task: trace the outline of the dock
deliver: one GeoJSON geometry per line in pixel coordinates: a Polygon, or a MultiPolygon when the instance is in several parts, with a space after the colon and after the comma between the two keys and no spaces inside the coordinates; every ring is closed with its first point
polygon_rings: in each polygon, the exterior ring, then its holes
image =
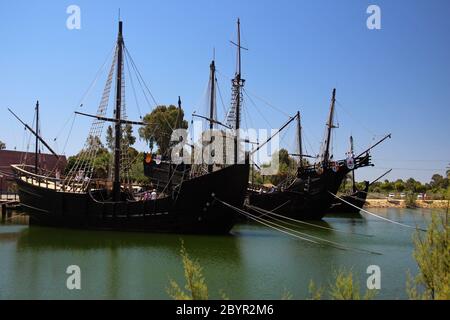
{"type": "Polygon", "coordinates": [[[5,194],[0,194],[0,200],[1,214],[2,220],[7,216],[8,212],[8,210],[12,210],[20,208],[20,203],[19,198],[17,194],[9,193],[5,194]]]}

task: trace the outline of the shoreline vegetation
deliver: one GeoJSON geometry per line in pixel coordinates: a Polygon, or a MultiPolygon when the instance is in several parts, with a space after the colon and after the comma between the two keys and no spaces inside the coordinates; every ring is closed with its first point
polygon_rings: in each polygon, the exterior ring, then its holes
{"type": "Polygon", "coordinates": [[[363,208],[409,208],[413,207],[414,208],[437,209],[448,209],[450,200],[415,200],[413,204],[411,205],[408,200],[402,199],[373,199],[368,198],[363,208]]]}

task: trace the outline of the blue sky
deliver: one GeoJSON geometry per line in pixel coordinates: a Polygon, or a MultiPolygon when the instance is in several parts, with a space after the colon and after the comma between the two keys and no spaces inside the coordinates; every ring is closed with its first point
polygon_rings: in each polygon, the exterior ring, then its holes
{"type": "MultiPolygon", "coordinates": [[[[449,126],[450,122],[450,19],[450,2],[445,0],[417,1],[350,0],[346,1],[251,1],[8,1],[0,0],[0,37],[2,41],[0,58],[0,140],[6,142],[8,148],[26,149],[27,143],[23,130],[7,111],[10,106],[28,122],[32,122],[35,100],[40,99],[43,134],[58,151],[62,152],[73,112],[111,50],[116,39],[118,7],[124,22],[125,43],[159,104],[175,104],[180,94],[188,116],[195,110],[201,112],[214,47],[219,84],[226,106],[230,99],[230,82],[235,66],[235,50],[228,40],[235,40],[236,18],[240,17],[242,25],[242,44],[250,49],[243,53],[243,76],[246,80],[246,89],[258,107],[246,101],[246,125],[264,128],[280,126],[286,119],[286,114],[302,113],[306,148],[311,153],[317,152],[323,136],[332,87],[337,87],[337,116],[340,128],[335,130],[334,153],[336,158],[342,158],[347,150],[349,134],[354,136],[358,151],[386,133],[392,133],[393,138],[374,150],[373,157],[376,166],[358,171],[358,179],[371,179],[389,168],[394,168],[388,179],[413,177],[427,182],[434,172],[444,173],[450,162],[449,126]],[[371,3],[381,7],[381,30],[370,30],[366,28],[367,8],[371,3]],[[81,30],[66,29],[67,8],[71,3],[81,7],[81,30]],[[284,112],[278,112],[260,100],[268,101],[284,112]]],[[[65,153],[70,155],[81,149],[91,121],[77,117],[65,153]]],[[[82,108],[87,112],[95,112],[105,78],[105,71],[82,108]]],[[[128,90],[128,113],[130,118],[137,118],[139,113],[128,90]]],[[[283,136],[282,143],[290,147],[294,145],[293,128],[283,136]]],[[[150,107],[141,103],[141,113],[150,112],[150,107]]],[[[219,103],[219,115],[223,109],[219,103]]]]}

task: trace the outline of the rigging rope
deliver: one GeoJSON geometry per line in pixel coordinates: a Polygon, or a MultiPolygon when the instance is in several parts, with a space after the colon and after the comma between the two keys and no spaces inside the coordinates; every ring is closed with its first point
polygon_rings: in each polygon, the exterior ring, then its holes
{"type": "Polygon", "coordinates": [[[373,235],[360,234],[360,233],[347,232],[342,230],[331,228],[326,227],[311,223],[308,222],[295,219],[285,216],[278,214],[277,215],[274,211],[277,209],[270,211],[254,206],[248,205],[249,208],[260,212],[260,213],[264,213],[268,215],[272,215],[288,220],[298,223],[318,228],[331,231],[348,234],[352,234],[365,237],[373,237],[373,235]]]}
{"type": "Polygon", "coordinates": [[[372,251],[344,246],[336,242],[328,240],[292,229],[264,219],[259,218],[243,210],[233,206],[221,200],[216,197],[213,197],[218,201],[228,207],[242,214],[247,216],[253,220],[274,229],[287,234],[294,237],[297,237],[303,240],[320,245],[326,245],[327,242],[329,247],[330,246],[340,250],[346,250],[374,254],[380,255],[380,253],[372,251]],[[305,238],[305,236],[312,238],[312,239],[305,238]],[[301,235],[303,236],[297,236],[296,233],[301,235]],[[315,238],[317,240],[311,240],[315,238]]]}
{"type": "Polygon", "coordinates": [[[257,99],[261,101],[265,104],[272,108],[278,112],[279,112],[288,117],[290,117],[291,116],[282,110],[282,109],[275,106],[264,99],[251,92],[250,92],[246,89],[243,90],[246,91],[256,98],[257,99]]]}
{"type": "Polygon", "coordinates": [[[328,192],[337,199],[341,201],[370,215],[378,218],[385,221],[398,225],[408,228],[415,229],[425,232],[427,231],[426,229],[418,228],[417,226],[415,227],[405,224],[386,218],[378,215],[374,213],[368,211],[364,209],[360,208],[353,204],[345,200],[329,191],[328,192]]]}
{"type": "MultiPolygon", "coordinates": [[[[100,137],[103,130],[104,121],[95,118],[92,123],[90,131],[82,150],[77,157],[74,165],[70,170],[63,183],[63,189],[68,188],[73,192],[78,192],[83,191],[87,188],[93,173],[93,160],[100,146],[100,137]]],[[[112,83],[112,79],[113,77],[118,55],[118,47],[117,44],[114,56],[103,92],[102,96],[96,115],[99,116],[105,116],[109,102],[112,83]]]]}

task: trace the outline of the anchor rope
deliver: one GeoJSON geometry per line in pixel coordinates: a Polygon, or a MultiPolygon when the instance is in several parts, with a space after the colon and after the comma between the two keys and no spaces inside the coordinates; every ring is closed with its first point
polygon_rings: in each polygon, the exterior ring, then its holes
{"type": "Polygon", "coordinates": [[[252,206],[248,206],[249,208],[262,213],[266,213],[268,215],[272,215],[288,220],[298,223],[303,224],[314,227],[326,230],[338,232],[348,234],[352,234],[360,236],[369,237],[373,237],[373,235],[369,235],[358,233],[347,232],[342,230],[326,227],[315,224],[295,219],[289,217],[274,213],[273,211],[269,211],[258,207],[252,206]]]}
{"type": "Polygon", "coordinates": [[[362,249],[355,248],[344,246],[336,242],[328,240],[289,228],[267,220],[259,218],[245,211],[225,202],[221,200],[216,197],[213,197],[218,201],[224,205],[250,218],[255,221],[260,223],[268,227],[297,238],[313,243],[324,246],[327,245],[340,250],[349,251],[353,251],[372,254],[381,255],[380,253],[373,251],[362,249]],[[312,238],[312,239],[305,238],[305,236],[312,238]],[[303,236],[299,236],[294,233],[296,233],[303,236]],[[311,240],[315,238],[317,240],[311,240]]]}
{"type": "Polygon", "coordinates": [[[408,228],[413,229],[417,229],[421,231],[425,232],[428,230],[421,228],[412,226],[402,223],[386,218],[366,210],[358,207],[355,205],[343,199],[329,191],[328,191],[331,195],[343,202],[364,212],[370,215],[378,218],[385,221],[398,225],[408,228]]]}

